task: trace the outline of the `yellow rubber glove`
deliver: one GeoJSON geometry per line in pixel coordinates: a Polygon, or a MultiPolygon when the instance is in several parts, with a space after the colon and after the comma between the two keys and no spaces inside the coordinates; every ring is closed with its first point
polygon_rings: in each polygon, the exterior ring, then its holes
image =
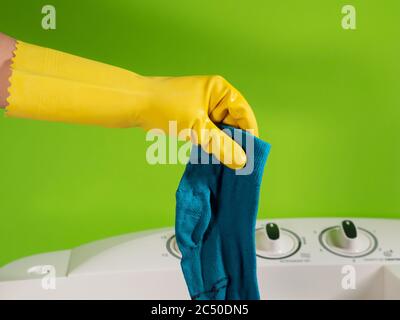
{"type": "Polygon", "coordinates": [[[237,144],[216,127],[215,123],[223,123],[248,130],[252,129],[254,134],[258,135],[255,117],[247,102],[240,93],[221,77],[217,76],[171,77],[144,77],[132,72],[116,67],[46,48],[18,42],[12,66],[7,111],[6,116],[74,123],[99,125],[107,127],[132,127],[139,126],[147,130],[160,129],[168,133],[169,121],[176,121],[178,132],[184,129],[191,129],[195,133],[191,138],[194,143],[199,144],[208,152],[212,152],[221,162],[234,169],[242,167],[246,161],[245,153],[237,144]]]}

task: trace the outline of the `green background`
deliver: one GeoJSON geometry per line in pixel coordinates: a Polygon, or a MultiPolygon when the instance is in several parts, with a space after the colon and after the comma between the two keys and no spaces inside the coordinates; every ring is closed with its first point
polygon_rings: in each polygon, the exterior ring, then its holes
{"type": "MultiPolygon", "coordinates": [[[[273,145],[264,178],[259,215],[264,217],[349,216],[400,218],[400,142],[400,59],[400,1],[350,1],[357,8],[357,30],[341,29],[341,7],[349,1],[266,1],[204,0],[200,1],[124,0],[58,0],[44,1],[0,0],[0,30],[21,40],[61,50],[123,67],[145,75],[222,74],[248,98],[258,118],[261,137],[273,145]],[[41,7],[51,3],[57,8],[57,30],[46,31],[41,28],[41,7]]],[[[184,167],[180,165],[148,165],[145,158],[146,146],[145,133],[138,129],[107,129],[4,118],[0,113],[0,265],[25,255],[67,248],[97,239],[143,229],[174,225],[174,194],[184,167]]]]}

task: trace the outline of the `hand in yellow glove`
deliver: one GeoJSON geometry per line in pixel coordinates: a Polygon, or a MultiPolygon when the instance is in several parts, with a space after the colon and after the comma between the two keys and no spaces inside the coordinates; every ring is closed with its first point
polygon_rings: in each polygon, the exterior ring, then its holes
{"type": "Polygon", "coordinates": [[[24,43],[18,42],[12,67],[7,112],[8,116],[76,123],[101,125],[108,127],[130,127],[139,126],[147,130],[158,128],[168,133],[169,121],[176,121],[178,132],[184,129],[193,129],[192,141],[197,144],[201,144],[204,150],[213,153],[221,162],[234,169],[243,167],[246,161],[246,155],[240,146],[218,129],[215,123],[222,123],[253,131],[257,135],[257,126],[255,117],[250,107],[241,94],[220,76],[164,77],[144,77],[123,69],[53,50],[24,43]]]}
{"type": "Polygon", "coordinates": [[[193,131],[192,141],[197,144],[201,144],[204,150],[211,152],[222,162],[232,168],[240,168],[246,163],[246,156],[241,147],[216,126],[215,123],[222,123],[248,130],[253,130],[254,134],[258,135],[256,119],[252,110],[241,94],[221,76],[190,76],[186,77],[151,77],[146,79],[149,83],[149,94],[146,102],[138,115],[138,124],[145,129],[160,128],[167,131],[169,122],[176,120],[178,132],[188,128],[193,131]]]}

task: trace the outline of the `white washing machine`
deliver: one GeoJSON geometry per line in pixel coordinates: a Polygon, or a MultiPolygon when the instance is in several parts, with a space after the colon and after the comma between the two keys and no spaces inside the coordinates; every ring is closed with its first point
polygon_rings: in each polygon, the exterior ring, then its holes
{"type": "MultiPolygon", "coordinates": [[[[305,218],[300,219],[258,220],[256,232],[258,281],[262,299],[400,299],[400,220],[382,219],[305,218]]],[[[0,268],[0,299],[190,299],[180,267],[180,254],[176,245],[173,227],[165,229],[134,233],[97,241],[69,250],[40,254],[20,259],[0,268]]]]}

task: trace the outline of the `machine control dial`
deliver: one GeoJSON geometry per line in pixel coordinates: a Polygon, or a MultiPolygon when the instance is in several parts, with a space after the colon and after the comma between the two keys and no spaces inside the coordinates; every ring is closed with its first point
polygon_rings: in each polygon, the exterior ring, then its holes
{"type": "Polygon", "coordinates": [[[287,258],[295,254],[299,250],[301,245],[300,238],[293,232],[289,230],[279,227],[276,223],[267,223],[265,227],[260,228],[256,230],[256,246],[257,256],[262,258],[269,259],[282,259],[287,258]]]}
{"type": "Polygon", "coordinates": [[[349,239],[356,239],[357,237],[357,229],[355,225],[352,221],[348,220],[344,220],[343,222],[342,220],[341,226],[343,230],[345,236],[349,239]]]}
{"type": "Polygon", "coordinates": [[[277,224],[272,223],[268,223],[266,226],[266,232],[268,239],[273,241],[274,240],[278,240],[280,237],[280,230],[277,224]]]}
{"type": "Polygon", "coordinates": [[[377,240],[371,232],[365,229],[357,227],[351,220],[343,220],[340,225],[327,228],[321,232],[319,239],[322,246],[330,252],[340,256],[353,258],[366,256],[374,251],[377,246],[377,240]]]}
{"type": "Polygon", "coordinates": [[[170,254],[175,257],[179,259],[183,258],[182,257],[182,255],[180,251],[176,240],[176,236],[174,235],[170,237],[167,242],[167,249],[170,254]]]}

